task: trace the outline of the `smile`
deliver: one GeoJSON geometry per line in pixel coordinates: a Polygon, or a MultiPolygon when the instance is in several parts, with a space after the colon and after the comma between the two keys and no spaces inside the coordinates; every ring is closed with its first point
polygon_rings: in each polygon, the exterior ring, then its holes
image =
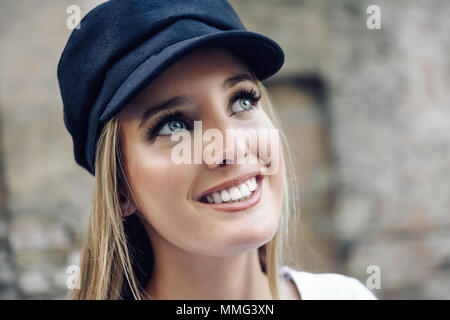
{"type": "Polygon", "coordinates": [[[255,175],[246,179],[229,187],[218,189],[215,191],[207,193],[200,198],[200,202],[210,208],[221,211],[237,211],[246,209],[253,206],[260,201],[262,194],[262,187],[263,175],[255,175]]]}

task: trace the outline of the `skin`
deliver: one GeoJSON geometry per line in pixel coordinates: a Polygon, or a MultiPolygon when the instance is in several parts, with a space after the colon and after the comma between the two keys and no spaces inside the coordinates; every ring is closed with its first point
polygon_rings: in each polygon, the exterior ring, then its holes
{"type": "MultiPolygon", "coordinates": [[[[217,212],[196,201],[196,197],[209,188],[242,174],[263,168],[265,164],[205,164],[174,164],[171,159],[171,149],[179,142],[170,140],[170,135],[161,135],[149,142],[146,129],[155,124],[156,115],[140,125],[142,115],[150,107],[175,96],[189,96],[194,103],[178,107],[193,120],[202,120],[203,133],[209,128],[216,128],[224,134],[226,128],[275,128],[262,108],[260,100],[252,111],[242,111],[230,114],[230,99],[233,93],[241,89],[253,89],[259,92],[255,84],[247,80],[240,82],[229,88],[223,88],[222,83],[231,76],[244,73],[250,75],[248,69],[237,57],[222,49],[209,48],[197,50],[181,59],[168,68],[120,112],[120,141],[125,161],[125,171],[135,199],[124,198],[121,203],[123,215],[138,214],[146,229],[153,246],[155,263],[152,277],[145,290],[154,299],[271,299],[267,277],[261,270],[256,249],[270,241],[277,231],[282,205],[283,176],[284,170],[281,151],[278,173],[264,176],[262,198],[255,206],[238,212],[217,212]]],[[[282,291],[288,298],[299,299],[298,293],[293,284],[282,279],[282,291]]],[[[258,154],[247,151],[244,156],[258,158],[258,154]]],[[[219,150],[216,156],[224,158],[225,145],[223,150],[219,150]]],[[[166,125],[160,132],[166,132],[170,128],[166,125]]],[[[235,148],[246,148],[244,142],[235,148]]],[[[203,148],[210,143],[203,141],[203,148]]]]}

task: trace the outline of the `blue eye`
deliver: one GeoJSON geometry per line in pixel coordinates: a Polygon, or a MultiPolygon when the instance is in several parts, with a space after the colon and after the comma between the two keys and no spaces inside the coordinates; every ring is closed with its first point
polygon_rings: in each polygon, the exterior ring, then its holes
{"type": "Polygon", "coordinates": [[[261,94],[259,94],[253,89],[249,90],[241,90],[235,93],[231,99],[232,103],[231,107],[230,108],[231,113],[234,114],[243,111],[249,111],[253,109],[258,103],[258,102],[261,98],[261,94]]]}
{"type": "Polygon", "coordinates": [[[167,136],[179,130],[190,130],[191,126],[187,120],[183,113],[180,111],[170,112],[172,111],[165,111],[159,116],[156,122],[158,124],[151,126],[147,129],[147,135],[148,141],[153,141],[155,137],[159,136],[159,135],[163,136],[167,136]]]}
{"type": "Polygon", "coordinates": [[[239,98],[238,100],[233,103],[230,110],[234,113],[236,113],[240,111],[239,108],[245,110],[250,110],[252,107],[252,102],[247,98],[239,98]]]}
{"type": "Polygon", "coordinates": [[[178,130],[182,130],[186,128],[183,121],[177,120],[170,120],[164,124],[158,133],[158,135],[169,135],[173,133],[178,130]]]}

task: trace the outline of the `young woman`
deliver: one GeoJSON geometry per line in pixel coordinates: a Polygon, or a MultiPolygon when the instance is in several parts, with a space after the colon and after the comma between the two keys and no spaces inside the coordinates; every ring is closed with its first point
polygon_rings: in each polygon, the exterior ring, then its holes
{"type": "Polygon", "coordinates": [[[298,213],[295,204],[297,190],[295,173],[288,145],[266,91],[261,81],[279,70],[284,58],[281,48],[268,38],[245,30],[231,6],[225,1],[176,1],[112,0],[96,8],[86,16],[72,35],[63,53],[58,69],[66,125],[73,138],[75,159],[95,176],[94,202],[81,260],[81,286],[70,294],[73,299],[269,299],[374,298],[358,280],[335,274],[315,275],[295,270],[287,265],[288,253],[296,251],[295,237],[287,234],[288,224],[295,224],[298,213]],[[231,142],[226,131],[240,130],[279,131],[281,140],[264,140],[266,145],[250,146],[250,138],[231,142]],[[200,162],[179,163],[174,157],[178,142],[171,138],[176,134],[185,133],[184,140],[191,142],[183,152],[200,151],[200,162]],[[205,161],[205,150],[212,145],[203,139],[196,143],[195,121],[205,133],[210,128],[225,140],[210,151],[214,161],[205,161]]]}

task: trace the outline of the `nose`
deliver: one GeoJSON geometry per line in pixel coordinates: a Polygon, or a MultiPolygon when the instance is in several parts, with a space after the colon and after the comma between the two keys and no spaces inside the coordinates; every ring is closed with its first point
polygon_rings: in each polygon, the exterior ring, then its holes
{"type": "Polygon", "coordinates": [[[205,154],[203,160],[206,166],[210,169],[214,169],[223,167],[227,167],[231,165],[238,164],[243,164],[248,156],[248,149],[245,141],[238,140],[232,139],[236,141],[231,141],[231,139],[226,139],[226,142],[224,142],[223,147],[214,150],[214,157],[209,159],[205,159],[205,154]]]}
{"type": "Polygon", "coordinates": [[[223,168],[237,164],[243,164],[249,155],[249,149],[247,143],[247,139],[240,139],[235,130],[237,129],[236,124],[230,119],[228,115],[224,114],[203,122],[204,126],[204,135],[206,139],[203,140],[203,162],[207,167],[209,169],[213,170],[219,168],[223,168]]]}

